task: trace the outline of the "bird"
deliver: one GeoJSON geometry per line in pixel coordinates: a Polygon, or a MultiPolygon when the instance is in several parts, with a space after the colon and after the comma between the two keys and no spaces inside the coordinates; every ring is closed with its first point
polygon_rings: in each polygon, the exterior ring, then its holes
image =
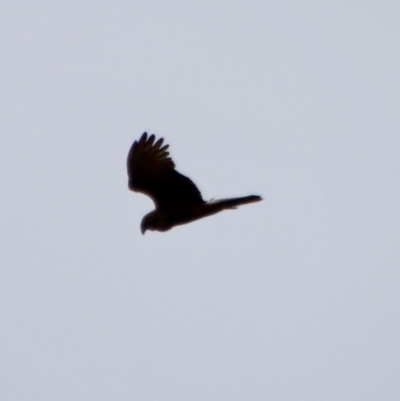
{"type": "Polygon", "coordinates": [[[154,134],[149,136],[145,131],[139,140],[134,141],[128,154],[127,160],[128,188],[132,191],[144,194],[150,197],[155,205],[155,209],[144,216],[141,222],[141,233],[145,234],[146,230],[165,232],[176,226],[186,224],[205,217],[213,215],[227,209],[235,209],[240,205],[261,201],[261,196],[255,195],[233,198],[204,201],[199,190],[192,180],[177,171],[168,151],[169,145],[163,145],[164,138],[157,139],[154,134]]]}

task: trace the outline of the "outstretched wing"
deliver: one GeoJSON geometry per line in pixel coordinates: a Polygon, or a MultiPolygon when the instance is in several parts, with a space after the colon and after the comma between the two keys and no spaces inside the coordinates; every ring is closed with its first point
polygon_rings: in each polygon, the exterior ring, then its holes
{"type": "Polygon", "coordinates": [[[140,192],[151,197],[155,204],[157,209],[164,209],[170,207],[181,207],[193,203],[204,202],[200,192],[194,183],[187,177],[181,174],[175,170],[175,164],[169,156],[168,150],[169,145],[162,146],[163,142],[163,137],[156,141],[154,134],[148,137],[146,131],[138,141],[134,142],[129,152],[127,160],[127,166],[129,181],[128,185],[131,190],[136,192],[140,192]]]}

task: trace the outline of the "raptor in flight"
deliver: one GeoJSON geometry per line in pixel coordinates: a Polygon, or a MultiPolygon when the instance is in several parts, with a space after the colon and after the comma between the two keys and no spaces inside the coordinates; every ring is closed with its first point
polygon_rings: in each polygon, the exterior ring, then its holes
{"type": "Polygon", "coordinates": [[[187,177],[175,170],[175,165],[167,150],[170,145],[163,145],[163,138],[156,140],[154,135],[148,136],[146,131],[138,141],[134,142],[129,152],[127,160],[127,166],[129,181],[128,186],[130,190],[148,195],[155,203],[155,210],[144,216],[141,223],[141,231],[143,235],[146,230],[167,231],[175,226],[185,224],[217,213],[227,209],[235,209],[237,206],[262,200],[261,196],[253,195],[242,197],[207,201],[203,200],[200,192],[194,183],[187,177]]]}

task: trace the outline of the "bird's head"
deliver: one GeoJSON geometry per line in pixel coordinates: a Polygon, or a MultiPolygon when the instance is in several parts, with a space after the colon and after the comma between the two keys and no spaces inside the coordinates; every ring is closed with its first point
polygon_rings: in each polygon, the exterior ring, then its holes
{"type": "Polygon", "coordinates": [[[143,235],[145,234],[146,230],[157,231],[163,231],[163,232],[168,230],[173,227],[168,223],[166,216],[162,213],[156,210],[154,210],[143,217],[141,224],[141,231],[143,235]]]}

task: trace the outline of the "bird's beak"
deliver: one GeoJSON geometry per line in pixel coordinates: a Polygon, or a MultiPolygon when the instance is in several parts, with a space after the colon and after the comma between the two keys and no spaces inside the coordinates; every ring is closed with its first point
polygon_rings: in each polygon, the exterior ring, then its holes
{"type": "Polygon", "coordinates": [[[146,231],[146,229],[145,228],[141,228],[141,232],[143,236],[144,235],[146,231]]]}

